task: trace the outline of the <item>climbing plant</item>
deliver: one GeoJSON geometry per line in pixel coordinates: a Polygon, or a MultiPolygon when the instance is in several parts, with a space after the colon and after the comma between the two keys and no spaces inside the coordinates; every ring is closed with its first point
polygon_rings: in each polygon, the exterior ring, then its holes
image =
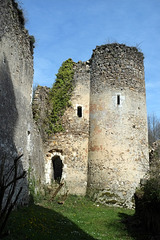
{"type": "Polygon", "coordinates": [[[48,132],[49,134],[59,132],[64,130],[62,124],[62,117],[66,108],[70,106],[70,100],[74,85],[73,82],[73,78],[74,72],[73,68],[74,64],[75,64],[71,58],[69,58],[69,59],[62,63],[62,65],[57,73],[55,82],[52,87],[49,94],[49,98],[52,105],[52,110],[49,116],[49,127],[48,132]]]}

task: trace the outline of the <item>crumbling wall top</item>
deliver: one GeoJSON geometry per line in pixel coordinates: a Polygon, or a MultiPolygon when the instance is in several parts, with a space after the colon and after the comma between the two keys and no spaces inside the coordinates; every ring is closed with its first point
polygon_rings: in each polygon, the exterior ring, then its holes
{"type": "Polygon", "coordinates": [[[139,52],[136,47],[129,47],[123,44],[111,43],[113,44],[108,44],[96,47],[96,48],[93,52],[92,56],[90,60],[91,82],[91,86],[94,86],[94,91],[97,92],[98,90],[96,86],[100,84],[105,92],[105,88],[111,87],[113,89],[118,89],[131,88],[134,90],[141,92],[145,94],[144,71],[143,59],[144,59],[143,53],[139,52]],[[97,78],[96,84],[94,83],[97,78]]]}
{"type": "Polygon", "coordinates": [[[110,43],[112,44],[107,44],[99,46],[96,46],[96,49],[93,50],[93,53],[91,58],[92,60],[92,56],[93,58],[95,54],[99,53],[101,54],[105,52],[111,54],[113,58],[114,57],[120,57],[118,56],[122,53],[129,57],[133,58],[134,57],[139,58],[143,63],[144,56],[142,52],[140,51],[135,47],[131,47],[127,46],[124,44],[114,43],[110,43]]]}

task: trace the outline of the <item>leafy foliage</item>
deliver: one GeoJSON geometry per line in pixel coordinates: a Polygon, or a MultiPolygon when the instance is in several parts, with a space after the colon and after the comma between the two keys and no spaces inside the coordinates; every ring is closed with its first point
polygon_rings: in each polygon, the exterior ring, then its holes
{"type": "Polygon", "coordinates": [[[136,214],[140,220],[141,224],[141,225],[145,230],[147,232],[157,237],[159,237],[155,239],[159,239],[160,233],[160,169],[160,141],[155,141],[152,146],[152,150],[150,152],[150,162],[149,179],[141,181],[141,185],[139,189],[136,190],[135,197],[136,210],[136,214]]]}
{"type": "Polygon", "coordinates": [[[155,205],[152,203],[160,204],[160,179],[156,178],[152,178],[148,180],[147,180],[146,184],[143,187],[143,198],[145,202],[145,204],[151,204],[155,205]]]}
{"type": "MultiPolygon", "coordinates": [[[[158,178],[152,178],[148,180],[145,185],[141,187],[142,188],[138,190],[135,195],[136,210],[136,214],[140,221],[141,225],[141,226],[145,231],[153,236],[159,237],[160,235],[160,179],[158,178]]],[[[160,238],[155,238],[158,239],[160,238]]]]}
{"type": "Polygon", "coordinates": [[[74,71],[73,69],[74,63],[72,59],[69,59],[62,63],[62,65],[59,70],[57,75],[55,76],[57,77],[56,80],[51,89],[49,96],[52,106],[52,111],[49,117],[49,129],[48,133],[53,133],[63,131],[62,122],[61,123],[61,118],[63,115],[66,108],[70,106],[70,100],[73,89],[73,79],[74,71]]]}

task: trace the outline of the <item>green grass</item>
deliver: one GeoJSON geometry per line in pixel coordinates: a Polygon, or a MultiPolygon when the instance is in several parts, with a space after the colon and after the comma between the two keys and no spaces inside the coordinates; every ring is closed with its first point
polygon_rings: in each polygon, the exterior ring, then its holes
{"type": "Polygon", "coordinates": [[[59,205],[56,200],[50,202],[46,200],[42,201],[36,205],[33,204],[28,207],[21,208],[13,212],[9,220],[8,225],[8,229],[10,230],[10,234],[4,239],[9,240],[75,240],[117,240],[146,239],[143,235],[141,239],[135,236],[135,232],[130,231],[124,219],[133,216],[134,212],[133,210],[130,210],[118,208],[113,208],[100,205],[94,203],[87,198],[78,197],[74,196],[69,196],[64,205],[59,205]]]}

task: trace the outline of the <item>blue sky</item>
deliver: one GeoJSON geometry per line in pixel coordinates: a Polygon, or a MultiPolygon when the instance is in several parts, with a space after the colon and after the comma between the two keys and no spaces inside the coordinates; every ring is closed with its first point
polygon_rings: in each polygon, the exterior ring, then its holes
{"type": "Polygon", "coordinates": [[[147,109],[149,115],[153,113],[160,118],[160,0],[18,0],[24,10],[25,16],[27,20],[26,27],[31,35],[34,35],[36,39],[36,46],[34,56],[34,83],[44,86],[52,86],[55,79],[55,75],[62,63],[62,62],[71,57],[75,62],[89,60],[95,46],[114,42],[123,43],[129,46],[136,46],[144,53],[145,61],[144,59],[147,100],[147,109]]]}

